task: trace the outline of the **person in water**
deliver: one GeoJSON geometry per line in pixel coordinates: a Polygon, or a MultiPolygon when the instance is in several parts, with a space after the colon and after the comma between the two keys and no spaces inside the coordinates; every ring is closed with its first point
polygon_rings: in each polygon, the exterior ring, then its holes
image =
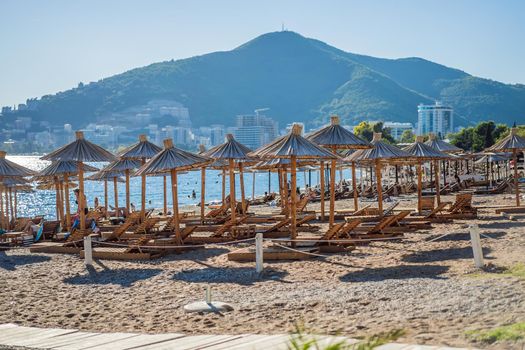
{"type": "Polygon", "coordinates": [[[196,194],[195,190],[192,190],[192,199],[196,199],[196,194]]]}

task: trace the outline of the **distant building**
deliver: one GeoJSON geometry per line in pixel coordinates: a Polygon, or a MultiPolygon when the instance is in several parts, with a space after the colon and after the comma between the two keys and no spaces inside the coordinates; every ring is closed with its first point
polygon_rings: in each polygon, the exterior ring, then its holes
{"type": "Polygon", "coordinates": [[[405,130],[409,130],[412,131],[413,127],[412,123],[404,122],[406,123],[398,122],[384,122],[383,126],[386,128],[389,128],[391,132],[391,136],[396,140],[400,140],[402,135],[405,130]]]}
{"type": "Polygon", "coordinates": [[[225,130],[224,125],[216,124],[214,124],[210,126],[210,142],[211,146],[215,146],[223,143],[224,142],[225,134],[225,130]]]}
{"type": "Polygon", "coordinates": [[[236,126],[234,130],[234,135],[237,141],[252,149],[256,149],[278,137],[278,123],[271,118],[258,114],[253,115],[238,115],[236,118],[236,126]]]}
{"type": "Polygon", "coordinates": [[[452,107],[443,105],[437,101],[434,105],[424,105],[422,104],[418,105],[418,118],[417,135],[425,135],[429,133],[433,133],[440,136],[442,138],[454,130],[453,121],[453,111],[452,107]]]}

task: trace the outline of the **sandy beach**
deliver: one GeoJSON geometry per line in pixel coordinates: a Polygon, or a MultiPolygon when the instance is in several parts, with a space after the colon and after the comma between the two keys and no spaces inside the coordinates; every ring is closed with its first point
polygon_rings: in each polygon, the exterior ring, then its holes
{"type": "MultiPolygon", "coordinates": [[[[524,344],[510,343],[483,344],[475,341],[464,332],[470,330],[485,329],[525,320],[525,279],[500,271],[525,264],[525,214],[516,214],[515,222],[496,214],[493,209],[481,209],[477,220],[457,220],[449,224],[433,224],[433,228],[405,234],[404,240],[372,243],[348,253],[330,254],[304,261],[267,263],[262,277],[255,274],[254,263],[237,263],[228,261],[226,253],[243,246],[212,245],[207,248],[140,262],[96,261],[93,268],[87,268],[78,256],[63,255],[31,254],[25,248],[0,253],[0,322],[43,327],[77,328],[91,331],[178,332],[196,334],[277,333],[292,332],[298,324],[310,333],[340,334],[352,337],[365,336],[402,328],[407,333],[397,341],[432,345],[471,346],[493,349],[521,349],[524,344]],[[183,305],[204,298],[204,290],[209,283],[212,287],[213,299],[232,303],[234,311],[220,315],[185,314],[183,305]],[[468,224],[478,223],[482,234],[482,242],[488,273],[474,269],[468,224]]],[[[514,205],[513,196],[508,195],[474,196],[474,206],[514,205]]],[[[415,208],[414,196],[405,196],[399,206],[415,208]]],[[[343,200],[336,203],[336,209],[351,208],[351,201],[343,200]]],[[[255,207],[254,211],[268,211],[268,207],[255,207]]],[[[453,196],[444,196],[444,200],[453,200],[453,196]]],[[[312,204],[308,209],[315,209],[319,204],[312,204]]]]}

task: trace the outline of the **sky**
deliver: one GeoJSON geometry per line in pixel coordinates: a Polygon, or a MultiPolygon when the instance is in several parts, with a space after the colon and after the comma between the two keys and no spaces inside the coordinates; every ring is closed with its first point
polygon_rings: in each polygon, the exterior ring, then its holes
{"type": "Polygon", "coordinates": [[[79,82],[91,82],[134,68],[165,60],[184,58],[216,51],[230,50],[264,33],[281,30],[282,26],[305,36],[321,40],[346,51],[380,57],[393,58],[417,56],[468,72],[473,75],[509,83],[525,83],[525,41],[525,0],[369,0],[365,1],[341,0],[269,0],[261,1],[239,0],[186,0],[0,0],[0,106],[22,103],[28,98],[51,94],[77,86],[79,82]]]}

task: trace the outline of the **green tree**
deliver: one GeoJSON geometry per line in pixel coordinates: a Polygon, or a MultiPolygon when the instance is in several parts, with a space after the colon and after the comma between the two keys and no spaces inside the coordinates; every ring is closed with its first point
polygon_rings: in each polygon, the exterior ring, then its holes
{"type": "Polygon", "coordinates": [[[400,143],[411,143],[415,142],[415,136],[412,130],[404,130],[402,134],[400,139],[400,143]]]}
{"type": "Polygon", "coordinates": [[[472,150],[474,134],[474,128],[470,127],[466,128],[462,128],[459,132],[451,134],[450,139],[451,144],[466,150],[472,150]]]}
{"type": "Polygon", "coordinates": [[[382,133],[382,139],[387,142],[392,144],[396,143],[395,139],[392,137],[390,128],[385,128],[382,122],[372,123],[374,124],[364,121],[357,125],[354,129],[354,134],[368,141],[372,141],[374,133],[382,133]]]}

